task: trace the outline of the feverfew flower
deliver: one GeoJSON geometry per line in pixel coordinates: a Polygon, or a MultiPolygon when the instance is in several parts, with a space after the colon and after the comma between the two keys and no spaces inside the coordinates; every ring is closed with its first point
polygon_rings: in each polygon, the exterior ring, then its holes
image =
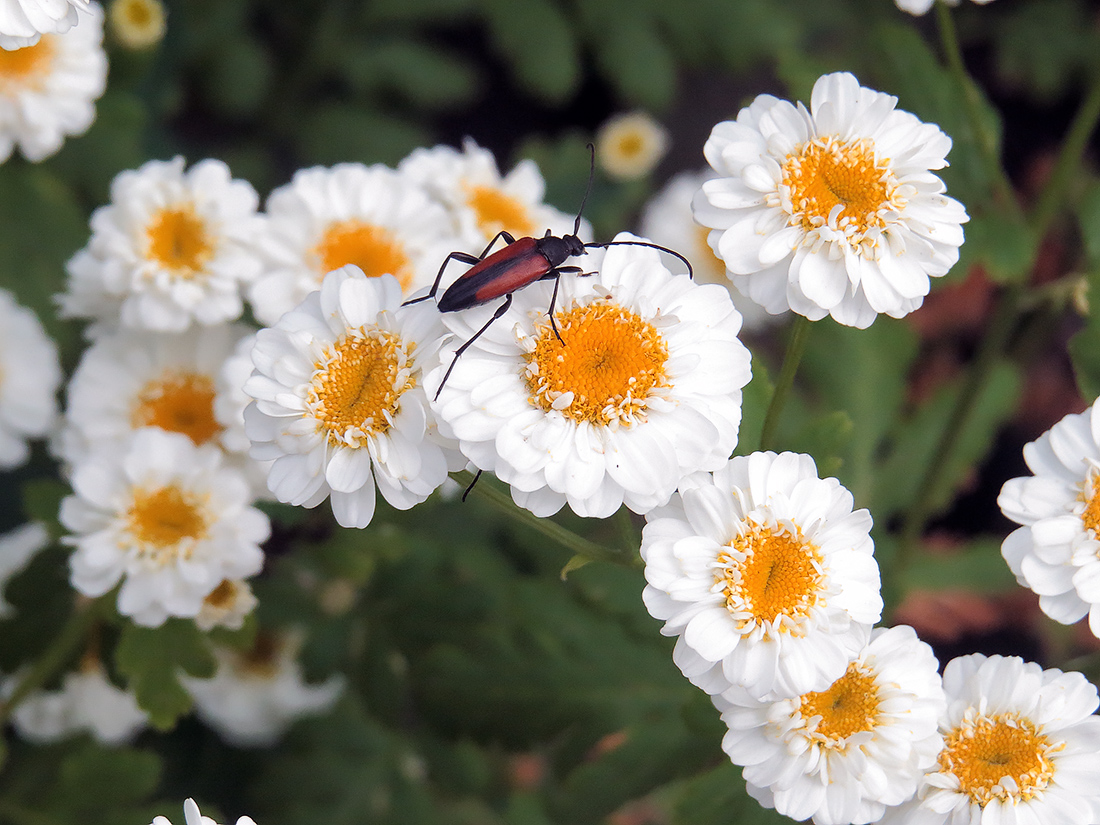
{"type": "MultiPolygon", "coordinates": [[[[184,803],[185,825],[219,825],[214,820],[201,814],[199,808],[193,799],[189,798],[184,803]]],[[[156,816],[150,825],[173,825],[165,816],[156,816]]],[[[249,816],[242,816],[237,820],[236,825],[257,825],[249,816]]]]}
{"type": "Polygon", "coordinates": [[[245,409],[245,429],[253,444],[252,457],[271,462],[268,487],[280,501],[312,508],[328,497],[339,525],[364,528],[375,514],[376,486],[390,505],[405,510],[424,500],[448,478],[448,455],[435,433],[434,420],[423,385],[422,364],[433,357],[444,333],[437,310],[427,301],[403,307],[401,285],[391,274],[369,279],[354,265],[327,274],[319,291],[312,293],[298,308],[284,315],[276,327],[259,331],[252,353],[255,371],[243,389],[256,400],[245,409]]]}
{"type": "Polygon", "coordinates": [[[33,312],[17,303],[8,291],[0,289],[0,469],[8,469],[22,465],[30,455],[26,440],[47,435],[55,423],[58,408],[56,393],[62,377],[55,344],[47,335],[33,312]]]}
{"type": "Polygon", "coordinates": [[[997,500],[1005,516],[1022,525],[1004,540],[1001,552],[1020,584],[1039,594],[1041,610],[1062,624],[1072,624],[1088,614],[1090,631],[1100,638],[1100,400],[1086,412],[1068,415],[1024,449],[1025,462],[1035,475],[1007,480],[997,500]]]}
{"type": "MultiPolygon", "coordinates": [[[[923,15],[931,9],[936,0],[895,0],[895,3],[899,9],[915,16],[923,15]]],[[[958,6],[961,0],[939,0],[949,6],[958,6]]],[[[982,5],[992,2],[992,0],[974,0],[975,3],[982,5]]]]}
{"type": "Polygon", "coordinates": [[[263,274],[252,287],[249,296],[257,320],[272,327],[284,313],[298,305],[309,293],[318,289],[325,274],[352,263],[370,277],[392,274],[399,280],[404,296],[432,283],[446,254],[463,246],[444,207],[432,200],[419,182],[384,166],[347,163],[328,168],[316,167],[298,171],[290,183],[273,191],[267,201],[262,231],[256,239],[255,249],[263,264],[263,274]]]}
{"type": "MultiPolygon", "coordinates": [[[[33,44],[11,51],[3,49],[4,38],[0,35],[0,163],[8,158],[16,146],[29,161],[37,162],[59,151],[66,136],[83,134],[95,120],[95,101],[104,93],[107,71],[107,59],[102,47],[102,10],[94,3],[87,6],[82,25],[64,33],[47,34],[33,44]]],[[[3,27],[4,11],[22,0],[5,0],[0,6],[0,33],[3,27]]],[[[55,2],[49,5],[60,7],[63,3],[55,2]]]]}
{"type": "Polygon", "coordinates": [[[257,194],[247,181],[231,179],[229,168],[219,160],[203,160],[185,172],[182,156],[169,161],[150,161],[137,170],[122,171],[111,184],[111,204],[97,208],[91,218],[92,236],[87,246],[68,261],[69,291],[58,297],[63,317],[90,318],[109,329],[121,323],[126,328],[180,333],[194,324],[209,326],[238,318],[244,309],[240,290],[259,273],[259,263],[250,244],[257,227],[257,194]]]}
{"type": "Polygon", "coordinates": [[[441,419],[441,430],[459,440],[461,450],[475,465],[511,485],[513,501],[540,516],[551,515],[567,503],[580,516],[607,517],[624,505],[641,514],[667,502],[686,474],[720,468],[736,445],[741,412],[741,389],[750,379],[750,357],[737,337],[742,322],[724,289],[670,273],[653,248],[616,245],[579,261],[592,276],[562,275],[558,284],[538,282],[511,294],[511,308],[455,361],[454,355],[494,314],[496,303],[442,316],[455,337],[442,348],[440,365],[427,377],[429,391],[437,391],[448,369],[455,365],[433,405],[441,419]],[[557,293],[554,316],[558,337],[547,314],[555,288],[557,293]]]}
{"type": "Polygon", "coordinates": [[[925,825],[992,825],[996,823],[1058,823],[1062,825],[1085,825],[1100,820],[1100,717],[1093,715],[1098,705],[1097,690],[1079,673],[1042,668],[1015,657],[971,655],[951,660],[942,677],[948,707],[938,726],[945,742],[935,764],[922,780],[914,799],[888,811],[881,822],[891,825],[910,823],[925,825]]]}
{"type": "Polygon", "coordinates": [[[705,146],[706,159],[721,177],[704,183],[693,204],[697,221],[711,228],[710,244],[725,262],[738,288],[774,315],[790,309],[814,321],[828,315],[844,325],[866,328],[880,312],[900,318],[920,306],[930,287],[929,278],[943,276],[957,260],[967,216],[961,204],[943,194],[945,184],[929,170],[944,168],[951,141],[939,128],[895,107],[897,99],[861,86],[850,73],[825,74],[815,83],[809,109],[762,94],[739,113],[737,120],[717,124],[705,146]]]}
{"type": "Polygon", "coordinates": [[[0,536],[0,619],[7,618],[13,614],[14,608],[4,600],[3,593],[8,581],[24,569],[39,551],[45,548],[49,542],[49,534],[45,526],[38,522],[30,522],[0,536]]]}
{"type": "Polygon", "coordinates": [[[936,659],[928,645],[920,641],[909,626],[875,629],[868,644],[848,666],[847,671],[825,690],[771,702],[754,701],[733,691],[715,700],[729,729],[722,746],[735,764],[743,765],[749,794],[766,806],[798,821],[812,817],[816,825],[861,825],[879,820],[887,807],[908,800],[944,745],[936,726],[946,707],[936,659]]]}
{"type": "Polygon", "coordinates": [[[205,597],[201,608],[194,621],[201,631],[209,631],[217,627],[225,627],[237,631],[243,626],[244,620],[259,603],[248,583],[241,579],[225,579],[205,597]]]}
{"type": "Polygon", "coordinates": [[[608,119],[598,130],[595,141],[597,163],[609,177],[620,180],[633,180],[649,174],[665,155],[670,142],[668,131],[646,112],[639,111],[616,115],[608,119]]]}
{"type": "Polygon", "coordinates": [[[751,699],[783,699],[829,688],[861,651],[882,609],[879,574],[869,533],[872,521],[867,510],[852,511],[853,496],[833,478],[819,479],[811,456],[791,453],[760,452],[732,459],[711,476],[695,477],[667,507],[649,516],[640,545],[648,584],[642,596],[651,615],[666,622],[661,633],[678,638],[673,657],[685,676],[712,695],[739,685],[751,699]]]}
{"type": "Polygon", "coordinates": [[[164,36],[166,29],[166,10],[160,0],[112,0],[108,10],[108,19],[112,33],[117,40],[127,48],[137,50],[145,49],[159,42],[164,36]]]}
{"type": "Polygon", "coordinates": [[[169,617],[196,617],[206,599],[223,581],[256,575],[265,558],[259,544],[267,539],[270,528],[267,516],[250,506],[251,490],[241,473],[222,465],[222,454],[215,446],[196,447],[185,435],[149,428],[135,432],[127,449],[110,444],[76,466],[72,476],[73,494],[63,500],[58,518],[72,534],[62,540],[75,548],[70,560],[71,583],[79,592],[92,597],[102,596],[123,581],[118,596],[118,610],[143,626],[158,626],[169,617]]]}
{"type": "Polygon", "coordinates": [[[42,34],[58,34],[68,32],[78,21],[77,10],[90,11],[94,6],[89,4],[88,0],[5,0],[0,5],[0,49],[14,50],[38,44],[42,34]]]}

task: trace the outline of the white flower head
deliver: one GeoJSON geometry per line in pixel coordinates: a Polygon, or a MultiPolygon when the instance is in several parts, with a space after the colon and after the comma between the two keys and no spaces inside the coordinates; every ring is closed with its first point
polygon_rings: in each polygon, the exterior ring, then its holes
{"type": "Polygon", "coordinates": [[[258,602],[247,581],[240,579],[225,579],[204,598],[202,606],[195,618],[196,625],[203,631],[209,631],[217,627],[224,627],[237,631],[243,626],[244,620],[254,609],[258,602]]]}
{"type": "Polygon", "coordinates": [[[161,0],[112,0],[108,10],[108,19],[112,34],[123,45],[127,48],[135,50],[147,49],[163,39],[166,29],[167,13],[161,0]]]}
{"type": "Polygon", "coordinates": [[[11,617],[15,609],[3,599],[3,591],[8,581],[22,571],[38,553],[49,544],[49,533],[45,526],[38,522],[30,522],[0,536],[0,619],[11,617]]]}
{"type": "Polygon", "coordinates": [[[944,669],[943,684],[948,706],[939,723],[944,745],[931,769],[925,774],[913,799],[886,812],[883,825],[918,823],[925,825],[995,825],[999,823],[1058,823],[1062,825],[1083,825],[1100,821],[1100,718],[1094,715],[1098,702],[1097,689],[1079,673],[1042,668],[1019,658],[975,654],[953,659],[944,669]]]}
{"type": "MultiPolygon", "coordinates": [[[[502,230],[516,238],[541,236],[548,228],[555,237],[572,232],[575,219],[543,203],[545,183],[534,160],[521,160],[506,176],[501,176],[493,153],[467,137],[461,151],[446,145],[416,149],[398,165],[399,172],[420,184],[437,200],[444,205],[455,223],[456,233],[461,237],[466,251],[476,255],[502,230]]],[[[579,235],[584,239],[592,237],[588,225],[583,222],[579,235]]]]}
{"type": "Polygon", "coordinates": [[[609,177],[619,180],[633,180],[649,174],[666,154],[670,141],[668,131],[650,115],[643,111],[614,115],[601,125],[595,138],[596,158],[600,166],[609,177]]]}
{"type": "Polygon", "coordinates": [[[323,713],[333,705],[343,690],[344,681],[338,674],[319,684],[306,683],[296,657],[300,641],[294,636],[274,636],[261,632],[252,649],[244,652],[223,648],[214,648],[219,665],[215,675],[209,680],[183,676],[181,681],[194,698],[197,715],[228,743],[238,747],[254,747],[270,745],[277,741],[294,721],[301,717],[323,713]]]}
{"type": "Polygon", "coordinates": [[[263,228],[256,239],[256,250],[264,269],[248,295],[258,321],[273,327],[283,315],[320,287],[323,277],[329,272],[352,263],[370,277],[390,274],[397,278],[405,295],[431,284],[445,255],[463,246],[444,207],[432,199],[417,181],[380,164],[369,166],[348,162],[330,168],[316,167],[298,171],[290,183],[273,191],[267,200],[263,228]]]}
{"type": "MultiPolygon", "coordinates": [[[[895,0],[895,3],[899,9],[915,16],[920,16],[928,12],[937,0],[895,0]]],[[[958,6],[961,0],[938,0],[948,6],[958,6]]],[[[974,2],[980,5],[987,4],[993,0],[974,0],[974,2]]]]}
{"type": "Polygon", "coordinates": [[[752,700],[745,696],[714,698],[729,729],[722,746],[734,763],[743,766],[749,794],[766,806],[798,821],[812,817],[816,825],[862,825],[879,820],[887,807],[907,801],[943,746],[937,724],[946,707],[936,659],[930,647],[919,640],[911,627],[876,628],[869,643],[848,666],[846,672],[825,690],[770,702],[752,700]]]}
{"type": "Polygon", "coordinates": [[[259,331],[252,353],[255,370],[244,389],[255,401],[245,409],[245,429],[252,442],[252,458],[271,462],[268,488],[280,501],[310,508],[329,498],[337,522],[346,527],[366,527],[374,515],[377,488],[392,506],[405,510],[423,501],[447,479],[448,463],[458,459],[439,439],[423,385],[422,364],[433,357],[444,333],[437,310],[427,301],[403,307],[401,285],[391,274],[369,279],[354,265],[327,274],[320,288],[274,327],[259,331]]]}
{"type": "Polygon", "coordinates": [[[62,376],[55,343],[48,336],[32,311],[16,303],[11,293],[0,288],[0,469],[8,469],[21,465],[30,456],[26,439],[46,436],[56,423],[58,407],[56,395],[62,376]]]}
{"type": "MultiPolygon", "coordinates": [[[[750,379],[750,354],[737,338],[742,321],[724,289],[670,273],[652,248],[620,245],[575,260],[593,274],[583,277],[564,273],[558,282],[553,329],[547,313],[556,284],[539,281],[512,294],[512,307],[455,361],[454,352],[491,318],[497,304],[444,314],[444,322],[456,336],[441,349],[441,364],[427,378],[428,389],[436,393],[447,370],[454,366],[434,405],[446,435],[456,437],[464,454],[480,469],[492,472],[511,487],[515,502],[541,516],[551,515],[567,503],[580,516],[607,517],[624,505],[641,514],[667,502],[686,474],[720,468],[736,444],[741,412],[741,389],[750,379]]],[[[634,240],[624,233],[616,241],[634,240]]]]}
{"type": "Polygon", "coordinates": [[[1090,631],[1100,638],[1100,400],[1087,411],[1068,415],[1024,449],[1024,459],[1035,476],[1007,480],[997,500],[1005,515],[1022,526],[1005,538],[1001,552],[1020,584],[1039,594],[1041,610],[1062,624],[1072,624],[1088,614],[1090,631]]]}
{"type": "Polygon", "coordinates": [[[270,535],[268,517],[251,506],[251,488],[241,473],[223,465],[222,453],[212,445],[197,447],[185,435],[148,428],[135,432],[126,448],[108,445],[76,466],[72,475],[74,494],[63,499],[59,519],[71,534],[62,540],[75,548],[70,560],[71,583],[79,592],[95,598],[106,593],[123,581],[118,596],[118,611],[144,626],[158,626],[169,617],[194,617],[201,612],[205,599],[225,580],[249,577],[260,571],[264,557],[260,545],[270,535]]]}
{"type": "Polygon", "coordinates": [[[835,478],[820,479],[811,456],[791,453],[758,452],[731,460],[711,476],[698,477],[665,508],[647,517],[641,549],[648,584],[642,596],[651,615],[666,622],[661,633],[678,638],[673,657],[685,676],[712,695],[739,685],[752,699],[782,699],[827,689],[858,655],[882,609],[879,574],[870,536],[871,519],[867,510],[852,511],[853,497],[835,478]]]}
{"type": "Polygon", "coordinates": [[[193,325],[211,326],[238,318],[243,310],[242,287],[259,273],[259,262],[250,243],[258,226],[258,197],[248,181],[233,179],[225,163],[210,158],[199,162],[186,171],[182,156],[169,161],[149,161],[138,169],[122,171],[111,184],[111,203],[96,209],[91,218],[92,238],[68,263],[68,291],[57,297],[64,317],[92,318],[105,328],[123,327],[164,332],[181,332],[193,325]]]}
{"type": "MultiPolygon", "coordinates": [[[[202,814],[197,804],[193,799],[189,798],[183,804],[185,820],[185,825],[219,825],[216,821],[202,814]]],[[[150,825],[172,825],[171,821],[163,816],[156,816],[150,825]]],[[[252,818],[243,816],[237,819],[236,825],[256,825],[252,818]]]]}
{"type": "Polygon", "coordinates": [[[67,32],[78,23],[78,10],[95,14],[95,6],[86,0],[5,0],[0,6],[0,50],[16,50],[37,44],[42,34],[59,34],[67,32]]]}
{"type": "Polygon", "coordinates": [[[697,221],[713,229],[708,240],[729,269],[738,288],[774,315],[791,310],[814,321],[828,315],[844,325],[866,328],[881,313],[900,318],[919,307],[930,288],[930,278],[944,275],[957,260],[967,216],[961,204],[945,195],[943,181],[930,171],[944,167],[952,141],[937,127],[896,108],[897,98],[863,87],[849,72],[824,75],[815,83],[809,109],[766,95],[758,96],[735,120],[717,124],[705,146],[705,156],[720,177],[705,183],[693,204],[697,221]]]}

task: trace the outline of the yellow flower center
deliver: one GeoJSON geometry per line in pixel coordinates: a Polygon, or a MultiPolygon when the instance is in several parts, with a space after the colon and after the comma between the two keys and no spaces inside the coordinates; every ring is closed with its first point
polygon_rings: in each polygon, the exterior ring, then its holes
{"type": "Polygon", "coordinates": [[[49,72],[56,50],[56,45],[51,35],[43,35],[37,44],[13,50],[0,49],[0,92],[40,89],[49,72]]]}
{"type": "Polygon", "coordinates": [[[536,228],[522,203],[516,199],[491,186],[467,186],[467,203],[475,212],[477,223],[487,241],[502,231],[507,231],[515,237],[530,236],[536,232],[536,228]]]}
{"type": "Polygon", "coordinates": [[[667,345],[656,329],[649,323],[623,307],[600,301],[558,313],[555,318],[561,341],[554,333],[548,322],[540,326],[534,350],[527,354],[526,378],[532,404],[548,412],[553,408],[576,422],[586,421],[598,425],[615,427],[643,422],[646,416],[646,400],[652,394],[671,386],[663,369],[668,359],[667,345]]]}
{"type": "Polygon", "coordinates": [[[817,716],[821,717],[811,737],[824,746],[832,748],[843,748],[847,738],[857,733],[874,730],[879,703],[879,697],[874,675],[854,661],[849,666],[847,672],[825,691],[805,694],[801,697],[801,716],[805,721],[817,716]]]}
{"type": "Polygon", "coordinates": [[[153,44],[163,36],[165,28],[165,11],[163,5],[157,0],[114,0],[109,9],[109,17],[114,33],[123,44],[132,48],[142,48],[153,44]]]}
{"type": "Polygon", "coordinates": [[[192,493],[175,486],[170,486],[151,490],[134,490],[132,503],[127,513],[129,532],[138,545],[138,555],[161,565],[173,564],[179,558],[188,558],[195,542],[205,538],[208,526],[202,499],[192,493]]]}
{"type": "MultiPolygon", "coordinates": [[[[805,539],[798,527],[780,523],[775,527],[747,521],[745,532],[730,543],[733,552],[720,553],[717,560],[725,566],[716,574],[718,582],[723,582],[727,608],[734,614],[747,614],[752,618],[740,620],[741,626],[774,622],[783,617],[798,621],[805,618],[817,602],[824,580],[821,551],[805,539]]],[[[780,629],[788,629],[784,623],[780,629]]]]}
{"type": "Polygon", "coordinates": [[[808,232],[827,224],[843,231],[857,244],[868,231],[885,226],[885,216],[888,211],[902,208],[905,202],[897,193],[897,184],[886,160],[880,163],[876,160],[873,141],[866,138],[846,142],[836,137],[818,137],[804,144],[782,164],[782,186],[789,190],[792,213],[790,224],[799,224],[808,232]]]}
{"type": "Polygon", "coordinates": [[[227,610],[231,608],[236,601],[240,587],[238,583],[228,579],[223,579],[216,588],[207,595],[204,599],[204,605],[207,605],[216,610],[227,610]]]}
{"type": "Polygon", "coordinates": [[[330,224],[313,252],[321,276],[348,264],[355,264],[369,277],[376,277],[386,274],[393,274],[400,282],[403,292],[407,293],[411,286],[414,274],[403,244],[386,228],[353,219],[330,224]]]}
{"type": "Polygon", "coordinates": [[[614,148],[618,155],[625,160],[634,160],[646,150],[647,146],[647,142],[644,135],[637,131],[628,131],[618,136],[614,143],[614,148]]]}
{"type": "Polygon", "coordinates": [[[189,280],[204,269],[214,255],[215,245],[207,230],[204,220],[196,214],[192,205],[188,204],[163,209],[154,216],[146,230],[148,245],[148,257],[178,276],[189,280]]]}
{"type": "Polygon", "coordinates": [[[387,432],[398,411],[401,394],[417,384],[408,356],[416,344],[404,344],[397,335],[378,329],[359,328],[348,333],[326,352],[322,361],[315,365],[315,371],[307,398],[307,405],[331,445],[361,447],[369,436],[387,432]]]}
{"type": "Polygon", "coordinates": [[[150,426],[187,435],[196,445],[204,444],[219,435],[223,428],[216,419],[214,413],[215,388],[212,378],[206,375],[182,372],[169,372],[157,379],[147,383],[138,394],[131,416],[131,423],[134,428],[150,426]]]}
{"type": "Polygon", "coordinates": [[[1084,489],[1091,491],[1087,496],[1083,490],[1080,497],[1086,504],[1085,509],[1081,514],[1081,518],[1086,530],[1090,530],[1095,538],[1100,538],[1100,473],[1090,473],[1090,477],[1084,485],[1084,489]]]}
{"type": "Polygon", "coordinates": [[[983,806],[994,798],[1004,801],[1027,801],[1043,791],[1054,777],[1055,769],[1051,756],[1064,748],[1063,744],[1052,744],[1030,720],[1012,713],[995,716],[968,716],[960,726],[945,736],[945,745],[938,759],[940,770],[952,774],[958,779],[960,792],[967,795],[971,801],[983,806]],[[1001,781],[1006,778],[1011,780],[1007,786],[1001,781]]]}
{"type": "Polygon", "coordinates": [[[268,632],[258,632],[254,644],[250,650],[233,653],[232,663],[234,668],[241,677],[257,680],[265,680],[273,679],[279,671],[279,659],[286,644],[278,637],[268,632]]]}

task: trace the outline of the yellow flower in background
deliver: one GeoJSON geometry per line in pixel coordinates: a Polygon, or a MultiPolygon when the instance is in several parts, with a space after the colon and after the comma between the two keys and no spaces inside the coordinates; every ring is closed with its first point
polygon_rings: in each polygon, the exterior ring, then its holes
{"type": "Polygon", "coordinates": [[[108,11],[108,19],[112,36],[126,48],[137,50],[149,48],[162,40],[166,30],[166,11],[163,4],[158,0],[113,0],[108,11]]]}
{"type": "Polygon", "coordinates": [[[668,131],[647,113],[641,111],[613,116],[601,126],[596,136],[596,154],[600,167],[609,177],[620,180],[633,180],[649,174],[666,154],[669,143],[668,131]]]}

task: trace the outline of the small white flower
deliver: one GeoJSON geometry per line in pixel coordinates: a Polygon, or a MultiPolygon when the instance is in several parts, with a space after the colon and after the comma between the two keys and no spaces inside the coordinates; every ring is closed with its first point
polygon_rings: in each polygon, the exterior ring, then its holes
{"type": "Polygon", "coordinates": [[[34,313],[16,303],[11,293],[0,288],[0,470],[19,466],[27,460],[30,451],[25,440],[47,435],[56,421],[58,408],[56,394],[62,377],[55,344],[46,334],[34,313]]]}
{"type": "Polygon", "coordinates": [[[405,296],[431,283],[447,254],[463,246],[444,207],[432,200],[419,182],[384,166],[347,163],[328,168],[316,167],[298,171],[290,183],[273,191],[268,199],[262,229],[256,239],[256,253],[262,261],[263,272],[248,294],[257,320],[272,327],[284,313],[298,305],[309,293],[318,289],[325,274],[352,263],[370,277],[391,274],[397,278],[405,296]]]}
{"type": "Polygon", "coordinates": [[[39,551],[45,548],[49,542],[49,534],[43,523],[31,522],[0,536],[0,619],[7,618],[13,614],[14,608],[3,599],[3,591],[8,581],[24,569],[39,551]]]}
{"type": "Polygon", "coordinates": [[[240,579],[225,579],[204,598],[202,606],[195,618],[196,625],[203,631],[209,631],[216,627],[225,627],[237,631],[243,626],[244,620],[254,609],[258,601],[247,582],[240,579]]]}
{"type": "MultiPolygon", "coordinates": [[[[189,798],[184,802],[185,825],[217,825],[219,824],[209,817],[201,815],[199,808],[193,799],[189,798]]],[[[173,825],[165,816],[156,816],[150,825],[173,825]]],[[[237,821],[236,825],[257,825],[249,816],[242,816],[237,821]]]]}
{"type": "MultiPolygon", "coordinates": [[[[88,4],[83,24],[67,32],[47,34],[33,44],[11,51],[4,50],[3,21],[4,9],[10,9],[13,0],[0,2],[0,162],[6,160],[17,146],[27,160],[37,162],[59,151],[66,136],[82,135],[95,120],[95,101],[104,93],[107,73],[107,57],[102,47],[103,13],[97,4],[88,4]]],[[[51,3],[60,8],[62,2],[51,3]]]]}
{"type": "Polygon", "coordinates": [[[733,459],[711,476],[696,477],[668,506],[647,518],[641,549],[648,584],[642,596],[651,615],[666,622],[661,633],[678,638],[673,657],[685,676],[712,695],[738,685],[753,699],[782,699],[828,688],[865,645],[871,626],[879,619],[882,607],[879,574],[870,536],[871,519],[867,510],[852,511],[853,496],[833,478],[820,479],[810,455],[759,452],[733,459]]]}
{"type": "Polygon", "coordinates": [[[995,825],[1002,823],[1057,823],[1061,825],[1086,825],[1100,820],[1100,717],[1093,715],[1098,705],[1097,689],[1079,673],[1042,668],[1015,657],[971,655],[953,659],[944,669],[943,684],[948,706],[938,726],[945,742],[934,767],[924,776],[913,800],[887,811],[882,825],[995,825]]]}
{"type": "Polygon", "coordinates": [[[600,126],[595,139],[596,157],[600,166],[609,177],[620,180],[632,180],[648,175],[666,154],[669,144],[669,135],[667,130],[646,112],[638,111],[613,116],[600,126]]]}
{"type": "Polygon", "coordinates": [[[766,806],[798,821],[812,817],[816,825],[861,825],[879,820],[888,806],[900,804],[913,796],[919,780],[934,763],[943,743],[936,727],[946,707],[937,662],[930,647],[919,640],[911,627],[875,629],[870,642],[827,690],[771,702],[754,701],[733,691],[715,700],[729,729],[722,746],[735,764],[743,765],[749,794],[766,806]]]}
{"type": "Polygon", "coordinates": [[[180,332],[195,324],[209,326],[238,318],[243,311],[242,287],[259,273],[259,263],[250,243],[257,228],[257,195],[247,181],[232,179],[227,165],[215,159],[202,160],[185,173],[182,156],[169,161],[150,161],[137,170],[122,171],[111,184],[111,204],[97,208],[91,218],[92,238],[68,263],[68,291],[58,297],[63,317],[91,318],[108,329],[116,326],[165,332],[180,332]]]}
{"type": "Polygon", "coordinates": [[[258,332],[252,356],[256,370],[243,389],[256,400],[245,409],[245,426],[257,461],[272,461],[267,485],[280,501],[310,508],[330,497],[334,516],[343,527],[366,527],[374,515],[377,488],[392,506],[405,510],[423,501],[447,479],[449,455],[435,435],[434,420],[423,385],[422,364],[433,357],[444,332],[436,309],[427,301],[403,307],[400,283],[391,274],[369,279],[354,265],[327,274],[319,291],[312,293],[297,309],[284,315],[276,327],[258,332]]]}
{"type": "Polygon", "coordinates": [[[122,581],[117,609],[140,625],[157,626],[170,617],[195,617],[202,609],[204,601],[224,580],[252,576],[262,568],[264,555],[259,545],[269,536],[268,517],[249,505],[252,491],[241,473],[222,465],[222,453],[213,446],[196,447],[185,435],[149,428],[137,431],[125,449],[110,444],[76,466],[72,476],[74,494],[63,499],[59,519],[72,534],[62,540],[76,549],[70,558],[71,584],[88,597],[102,596],[122,581]]]}
{"type": "Polygon", "coordinates": [[[67,32],[78,23],[78,11],[94,11],[94,4],[90,5],[88,0],[4,0],[0,5],[0,49],[14,50],[35,45],[43,34],[59,34],[67,32]]]}
{"type": "Polygon", "coordinates": [[[306,683],[297,660],[298,641],[296,637],[275,637],[260,632],[253,649],[243,652],[215,647],[218,669],[212,679],[180,678],[194,699],[197,715],[228,743],[238,747],[255,747],[273,744],[297,718],[326,712],[338,698],[344,687],[343,677],[335,676],[316,686],[306,683]]]}
{"type": "Polygon", "coordinates": [[[844,325],[866,328],[881,312],[899,318],[919,307],[930,288],[929,278],[943,276],[957,260],[967,216],[961,204],[943,194],[945,184],[929,170],[944,168],[951,141],[940,129],[896,108],[896,98],[861,86],[850,73],[824,75],[815,83],[809,109],[766,95],[758,96],[735,120],[716,125],[704,148],[707,161],[721,176],[705,183],[693,204],[697,221],[713,229],[708,241],[728,267],[738,288],[774,315],[790,309],[814,321],[828,315],[844,325]]]}
{"type": "Polygon", "coordinates": [[[1086,412],[1068,415],[1024,449],[1025,462],[1035,475],[1007,480],[997,500],[1005,516],[1022,525],[1003,541],[1002,554],[1020,583],[1040,595],[1040,606],[1047,615],[1064,624],[1072,624],[1088,614],[1090,631],[1100,638],[1100,400],[1086,412]]]}
{"type": "Polygon", "coordinates": [[[115,38],[128,49],[138,50],[149,48],[162,40],[166,30],[167,13],[161,0],[112,0],[108,10],[108,18],[111,31],[115,38]]]}
{"type": "Polygon", "coordinates": [[[428,376],[427,385],[434,393],[453,362],[454,367],[435,404],[444,434],[458,438],[462,452],[478,467],[510,484],[515,502],[541,516],[551,515],[567,503],[580,516],[607,517],[624,505],[641,514],[667,502],[682,478],[691,473],[721,467],[736,444],[741,411],[741,388],[750,380],[750,354],[737,338],[741,320],[724,289],[670,273],[654,249],[635,246],[614,246],[575,260],[593,274],[583,277],[567,274],[560,278],[554,317],[560,340],[547,317],[555,284],[540,281],[514,293],[511,310],[487,329],[455,363],[453,353],[492,317],[496,303],[442,316],[455,336],[440,352],[441,364],[428,376]]]}
{"type": "Polygon", "coordinates": [[[253,399],[245,393],[244,386],[253,371],[252,352],[256,339],[255,331],[238,340],[234,350],[223,362],[215,380],[214,415],[222,429],[219,439],[221,446],[229,453],[240,457],[242,468],[252,483],[256,498],[271,499],[271,494],[267,486],[267,479],[272,461],[259,461],[250,457],[251,443],[245,429],[244,410],[253,399]]]}
{"type": "MultiPolygon", "coordinates": [[[[928,12],[937,0],[895,0],[895,3],[899,9],[915,16],[920,16],[928,12]]],[[[938,0],[949,6],[958,6],[961,0],[938,0]]],[[[975,3],[982,5],[987,4],[993,0],[974,0],[975,3]]]]}

